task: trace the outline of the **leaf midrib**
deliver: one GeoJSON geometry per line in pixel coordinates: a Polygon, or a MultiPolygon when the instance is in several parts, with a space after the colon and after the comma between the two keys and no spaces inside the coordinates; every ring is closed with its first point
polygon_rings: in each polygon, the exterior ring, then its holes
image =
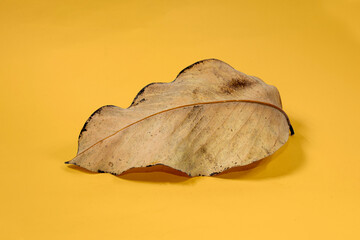
{"type": "Polygon", "coordinates": [[[259,101],[253,100],[249,100],[243,99],[245,100],[226,100],[216,101],[206,102],[196,103],[184,105],[179,106],[163,110],[150,115],[134,122],[116,131],[112,134],[100,140],[81,152],[82,153],[78,153],[76,157],[83,154],[84,153],[89,150],[93,147],[107,139],[128,128],[142,121],[157,115],[170,111],[178,109],[183,108],[200,105],[216,104],[223,103],[239,102],[252,103],[259,104],[267,106],[272,107],[280,111],[285,116],[289,126],[291,130],[292,128],[289,118],[288,117],[284,110],[277,106],[270,103],[259,101]]]}

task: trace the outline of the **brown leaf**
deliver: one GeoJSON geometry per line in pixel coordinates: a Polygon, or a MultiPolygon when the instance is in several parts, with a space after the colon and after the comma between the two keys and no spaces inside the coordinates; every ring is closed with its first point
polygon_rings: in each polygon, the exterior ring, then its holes
{"type": "Polygon", "coordinates": [[[230,168],[248,165],[272,154],[282,146],[288,140],[289,130],[293,131],[288,118],[282,108],[280,96],[276,87],[268,85],[258,78],[241,73],[222,61],[214,59],[207,59],[193,64],[181,71],[174,81],[169,83],[152,83],[143,88],[138,94],[129,108],[125,109],[114,106],[103,106],[92,114],[85,124],[79,136],[79,144],[77,156],[67,163],[78,165],[91,171],[119,174],[133,168],[147,167],[160,164],[179,170],[191,176],[203,175],[207,176],[219,173],[230,168]]]}

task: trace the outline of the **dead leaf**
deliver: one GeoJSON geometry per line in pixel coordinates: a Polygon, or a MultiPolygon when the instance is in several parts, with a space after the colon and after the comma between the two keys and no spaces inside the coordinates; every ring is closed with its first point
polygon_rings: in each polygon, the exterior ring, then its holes
{"type": "Polygon", "coordinates": [[[230,168],[248,165],[272,154],[288,141],[289,129],[293,132],[288,118],[283,110],[279,93],[276,87],[267,84],[257,77],[247,75],[236,70],[229,65],[217,59],[207,59],[193,64],[182,70],[173,82],[167,83],[152,83],[143,88],[138,94],[129,108],[125,109],[110,105],[102,107],[93,113],[86,122],[79,136],[79,143],[77,156],[67,163],[74,164],[95,172],[106,172],[118,175],[130,169],[146,167],[157,165],[164,165],[180,171],[192,176],[202,175],[207,176],[219,173],[230,168]]]}

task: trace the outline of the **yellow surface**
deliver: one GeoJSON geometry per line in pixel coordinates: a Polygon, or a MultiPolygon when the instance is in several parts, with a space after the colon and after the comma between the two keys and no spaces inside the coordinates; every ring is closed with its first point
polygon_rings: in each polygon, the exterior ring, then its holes
{"type": "Polygon", "coordinates": [[[0,239],[360,239],[360,191],[359,125],[360,1],[203,1],[40,1],[1,1],[0,5],[1,161],[0,239]],[[107,174],[91,174],[63,163],[76,155],[78,134],[84,123],[93,111],[106,104],[128,107],[139,90],[149,82],[171,82],[184,67],[204,58],[217,58],[248,74],[255,75],[278,88],[282,97],[284,108],[292,120],[296,133],[280,151],[253,170],[228,174],[220,177],[206,177],[186,178],[165,173],[138,173],[118,177],[107,174]]]}

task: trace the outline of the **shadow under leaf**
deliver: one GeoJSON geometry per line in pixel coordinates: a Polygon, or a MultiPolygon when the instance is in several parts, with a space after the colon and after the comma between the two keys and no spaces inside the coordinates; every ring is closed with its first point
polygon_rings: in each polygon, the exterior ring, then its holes
{"type": "Polygon", "coordinates": [[[167,166],[158,164],[160,165],[155,165],[148,167],[132,168],[117,176],[118,177],[122,179],[134,181],[151,182],[169,182],[176,183],[188,181],[192,179],[191,177],[190,177],[185,173],[167,166]]]}

